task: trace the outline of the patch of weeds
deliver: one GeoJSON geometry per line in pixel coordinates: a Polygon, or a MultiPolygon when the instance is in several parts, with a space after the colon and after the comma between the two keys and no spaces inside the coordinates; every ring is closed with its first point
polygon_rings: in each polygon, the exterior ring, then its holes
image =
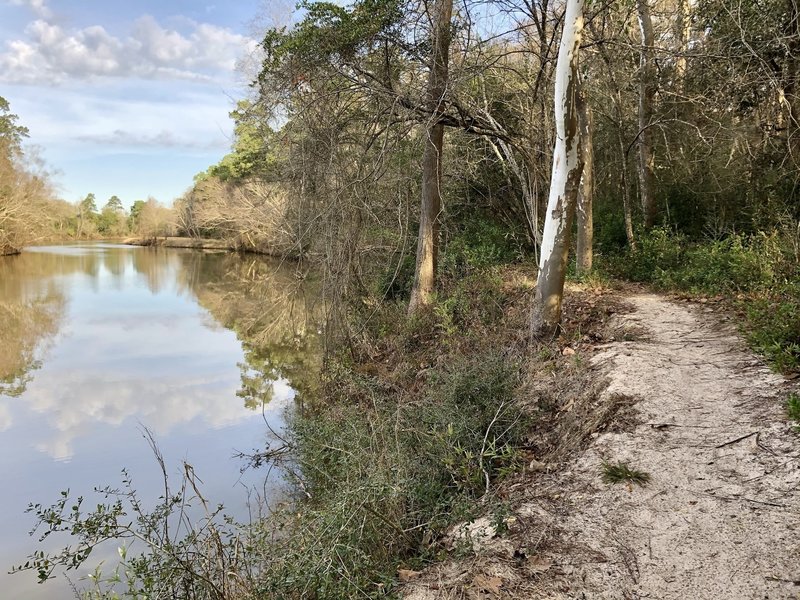
{"type": "Polygon", "coordinates": [[[508,533],[510,529],[509,524],[512,513],[507,503],[501,503],[495,510],[492,516],[493,526],[497,535],[502,536],[508,533]]]}
{"type": "MultiPolygon", "coordinates": [[[[453,523],[473,519],[477,508],[475,500],[490,491],[521,462],[518,450],[530,425],[514,401],[519,369],[515,363],[483,354],[466,358],[457,356],[434,368],[417,393],[404,393],[373,386],[353,397],[369,397],[369,402],[336,403],[293,418],[289,425],[295,450],[295,476],[300,483],[297,503],[283,515],[287,534],[271,541],[261,552],[270,557],[259,578],[259,590],[265,597],[300,598],[315,590],[314,598],[382,597],[391,592],[398,563],[417,569],[439,552],[439,542],[453,523]]],[[[355,373],[348,387],[357,388],[367,384],[355,373]]]]}
{"type": "Polygon", "coordinates": [[[786,403],[786,410],[788,418],[795,423],[795,429],[800,429],[800,394],[792,393],[788,397],[786,403]]]}
{"type": "Polygon", "coordinates": [[[457,277],[464,277],[491,266],[509,263],[519,259],[522,253],[522,244],[506,227],[483,216],[474,216],[464,220],[457,229],[458,233],[447,239],[443,249],[442,266],[444,272],[457,277]]]}
{"type": "Polygon", "coordinates": [[[800,370],[800,283],[792,282],[776,287],[768,293],[741,301],[745,312],[747,335],[749,341],[753,347],[767,358],[777,370],[785,373],[800,370]]]}
{"type": "Polygon", "coordinates": [[[625,483],[636,484],[642,486],[646,485],[650,481],[651,477],[649,473],[631,468],[627,463],[619,462],[615,464],[608,462],[603,462],[602,467],[602,478],[604,482],[610,484],[625,483]]]}

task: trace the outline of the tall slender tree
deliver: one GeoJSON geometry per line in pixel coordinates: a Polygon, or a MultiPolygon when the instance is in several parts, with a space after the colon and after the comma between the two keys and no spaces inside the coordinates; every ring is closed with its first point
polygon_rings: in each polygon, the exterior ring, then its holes
{"type": "Polygon", "coordinates": [[[441,180],[444,127],[441,118],[446,106],[453,0],[435,0],[431,13],[433,37],[427,93],[427,105],[430,115],[426,128],[425,146],[422,163],[422,201],[416,258],[415,277],[409,307],[409,314],[430,303],[435,287],[439,245],[439,221],[441,209],[441,180]]]}
{"type": "Polygon", "coordinates": [[[583,171],[583,160],[580,144],[580,131],[577,104],[579,51],[583,30],[583,0],[567,0],[563,30],[556,69],[555,100],[556,141],[554,150],[550,189],[540,258],[538,278],[530,328],[534,337],[543,337],[555,334],[560,322],[564,283],[573,219],[583,171]]]}
{"type": "Polygon", "coordinates": [[[583,168],[576,206],[577,224],[576,231],[577,235],[576,246],[576,270],[578,274],[585,274],[591,272],[593,261],[593,203],[594,181],[593,132],[593,117],[590,105],[581,85],[576,98],[580,135],[581,153],[583,160],[583,168]]]}
{"type": "Polygon", "coordinates": [[[645,228],[649,229],[655,224],[657,216],[657,207],[655,195],[654,159],[652,125],[653,112],[656,90],[656,69],[654,53],[655,39],[649,3],[649,0],[637,0],[637,13],[641,39],[640,54],[639,97],[638,168],[640,197],[644,218],[645,228]]]}

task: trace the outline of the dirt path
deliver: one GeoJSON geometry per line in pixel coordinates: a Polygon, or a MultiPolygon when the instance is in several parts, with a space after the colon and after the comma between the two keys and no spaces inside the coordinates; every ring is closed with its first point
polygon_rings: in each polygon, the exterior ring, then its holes
{"type": "Polygon", "coordinates": [[[596,406],[609,405],[625,396],[623,415],[612,432],[597,433],[586,451],[554,472],[536,474],[516,485],[525,497],[514,503],[509,535],[496,536],[487,517],[467,527],[487,534],[476,557],[451,560],[425,573],[405,590],[406,597],[421,600],[452,598],[499,598],[565,600],[587,599],[730,600],[800,598],[800,435],[792,431],[782,408],[789,389],[783,378],[774,374],[744,346],[734,327],[709,306],[675,303],[650,294],[625,298],[634,310],[615,319],[614,328],[640,332],[636,341],[614,342],[597,349],[591,357],[593,379],[608,377],[609,383],[596,406]],[[651,476],[647,486],[604,483],[601,476],[603,463],[624,463],[651,476]]]}
{"type": "Polygon", "coordinates": [[[623,319],[645,332],[643,341],[613,343],[591,359],[611,377],[607,395],[620,394],[636,397],[637,426],[627,432],[601,434],[573,467],[574,486],[563,528],[577,551],[562,568],[569,585],[565,598],[633,598],[676,599],[800,599],[800,439],[787,425],[780,401],[789,393],[782,378],[773,374],[744,349],[733,328],[721,322],[711,309],[672,303],[651,294],[629,298],[636,310],[623,319]],[[651,475],[648,486],[608,485],[599,481],[603,462],[624,462],[651,475]]]}

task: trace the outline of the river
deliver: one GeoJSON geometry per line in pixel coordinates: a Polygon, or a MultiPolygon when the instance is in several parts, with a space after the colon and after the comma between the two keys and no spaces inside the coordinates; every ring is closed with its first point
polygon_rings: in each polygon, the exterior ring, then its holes
{"type": "MultiPolygon", "coordinates": [[[[85,495],[92,506],[94,487],[120,486],[122,468],[127,469],[141,497],[155,501],[162,489],[161,473],[142,432],[150,430],[163,454],[169,475],[178,478],[185,460],[203,482],[203,494],[238,519],[247,519],[253,498],[270,498],[280,487],[280,477],[250,470],[240,474],[241,461],[233,455],[265,447],[273,431],[281,431],[286,411],[314,391],[318,369],[317,334],[314,296],[290,266],[257,257],[173,249],[142,248],[103,243],[34,247],[17,256],[0,257],[0,481],[0,586],[2,598],[73,598],[64,577],[38,585],[33,571],[9,575],[5,572],[39,546],[27,533],[36,522],[25,510],[29,502],[54,503],[62,490],[85,495]]],[[[88,559],[89,566],[117,551],[111,547],[88,559]]],[[[50,551],[70,541],[63,538],[47,540],[50,551]]],[[[71,579],[77,580],[86,571],[72,572],[71,579]]]]}

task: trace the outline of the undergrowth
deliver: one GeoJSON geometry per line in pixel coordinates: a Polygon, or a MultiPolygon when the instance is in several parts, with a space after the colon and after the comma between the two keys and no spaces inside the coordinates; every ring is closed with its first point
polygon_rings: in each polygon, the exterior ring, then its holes
{"type": "MultiPolygon", "coordinates": [[[[512,401],[517,375],[516,365],[492,357],[460,360],[434,371],[418,396],[412,398],[357,375],[345,385],[359,388],[365,397],[345,405],[338,404],[293,419],[292,430],[298,452],[297,473],[305,497],[289,514],[291,537],[278,543],[260,581],[260,591],[269,597],[300,598],[380,597],[390,592],[397,569],[402,564],[417,568],[436,556],[438,540],[450,524],[472,517],[476,501],[517,466],[519,442],[527,428],[527,419],[512,401]]],[[[349,378],[354,374],[346,370],[339,373],[338,378],[349,378]]]]}
{"type": "Polygon", "coordinates": [[[754,349],[763,354],[775,369],[784,372],[800,370],[800,269],[794,256],[795,250],[777,233],[746,236],[732,234],[722,239],[697,242],[663,228],[657,228],[638,237],[638,248],[605,258],[603,268],[615,276],[652,285],[655,289],[681,291],[700,296],[718,296],[727,300],[743,317],[745,335],[754,349]]]}
{"type": "Polygon", "coordinates": [[[800,428],[800,394],[795,393],[791,393],[786,400],[786,411],[789,419],[794,422],[796,428],[800,428]]]}

